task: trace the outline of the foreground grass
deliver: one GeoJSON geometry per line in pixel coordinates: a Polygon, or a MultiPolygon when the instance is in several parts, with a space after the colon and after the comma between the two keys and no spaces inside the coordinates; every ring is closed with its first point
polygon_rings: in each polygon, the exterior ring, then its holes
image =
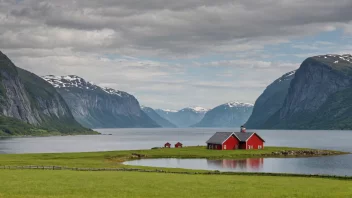
{"type": "MultiPolygon", "coordinates": [[[[109,171],[83,171],[53,170],[8,170],[0,169],[0,198],[24,198],[35,197],[39,198],[46,197],[58,198],[89,197],[171,197],[237,197],[293,197],[352,197],[352,189],[351,180],[327,178],[314,178],[299,176],[290,176],[242,175],[238,174],[228,175],[219,175],[183,174],[109,171]]],[[[227,151],[207,150],[203,147],[188,147],[181,149],[157,149],[145,150],[78,153],[32,154],[10,154],[0,155],[0,166],[23,166],[28,165],[51,166],[81,167],[88,168],[118,168],[125,167],[121,162],[134,159],[132,153],[141,154],[145,158],[199,158],[230,159],[270,157],[272,152],[287,150],[310,150],[299,148],[268,147],[263,150],[245,150],[227,151]]],[[[158,168],[165,171],[193,173],[197,170],[158,168]]],[[[156,168],[148,167],[137,167],[146,170],[156,168]]],[[[196,171],[200,173],[210,171],[196,171]]],[[[343,154],[341,151],[334,154],[343,154]]]]}
{"type": "Polygon", "coordinates": [[[39,198],[48,197],[57,198],[116,197],[141,197],[145,198],[152,197],[248,197],[278,198],[281,197],[314,198],[337,197],[352,197],[352,187],[351,182],[340,180],[315,178],[287,177],[256,176],[224,175],[190,175],[134,172],[93,172],[59,171],[23,170],[0,170],[0,198],[25,198],[34,197],[39,198]]]}
{"type": "MultiPolygon", "coordinates": [[[[262,150],[228,150],[224,151],[214,150],[208,150],[204,147],[188,147],[180,149],[154,149],[146,150],[124,151],[95,152],[79,153],[61,153],[39,154],[8,154],[0,155],[0,166],[20,166],[29,165],[52,166],[82,167],[87,168],[114,168],[125,167],[121,163],[125,161],[134,159],[131,153],[137,153],[145,156],[143,158],[198,158],[221,159],[240,159],[247,158],[270,157],[272,152],[287,150],[308,150],[310,149],[281,147],[267,147],[262,150]]],[[[341,152],[337,152],[336,150],[335,154],[344,154],[341,152]]]]}

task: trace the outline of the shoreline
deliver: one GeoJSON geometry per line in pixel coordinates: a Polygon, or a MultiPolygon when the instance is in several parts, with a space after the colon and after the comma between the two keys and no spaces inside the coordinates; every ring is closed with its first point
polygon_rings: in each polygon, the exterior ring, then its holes
{"type": "Polygon", "coordinates": [[[23,135],[7,136],[0,136],[0,138],[27,138],[44,137],[54,137],[67,136],[71,136],[88,135],[104,135],[98,132],[95,133],[85,133],[79,134],[81,133],[74,134],[76,133],[72,134],[59,134],[53,133],[53,134],[37,135],[23,135]]]}
{"type": "MultiPolygon", "coordinates": [[[[348,152],[325,150],[301,148],[283,147],[267,147],[262,150],[209,150],[204,146],[196,146],[192,147],[185,147],[180,149],[172,148],[166,148],[143,150],[100,151],[96,152],[64,153],[47,153],[25,154],[0,154],[0,167],[22,167],[34,166],[47,167],[62,167],[59,169],[86,169],[94,171],[116,169],[110,171],[123,170],[152,171],[157,170],[157,172],[173,173],[184,172],[189,174],[200,173],[218,173],[221,171],[215,171],[191,169],[172,168],[162,167],[136,166],[123,164],[124,162],[142,159],[175,158],[178,159],[233,159],[262,158],[299,158],[318,157],[339,155],[352,154],[348,152]],[[287,153],[285,152],[294,154],[297,153],[316,153],[316,155],[282,155],[277,153],[287,153]]],[[[272,173],[259,173],[253,172],[249,173],[233,172],[227,173],[222,171],[220,175],[238,174],[287,176],[290,175],[298,175],[303,176],[307,174],[272,173]]],[[[338,177],[334,175],[327,175],[330,177],[338,177]]]]}
{"type": "Polygon", "coordinates": [[[251,176],[263,176],[286,177],[321,178],[327,179],[348,180],[352,180],[352,176],[348,176],[321,174],[310,174],[288,173],[281,173],[259,172],[240,172],[218,171],[217,170],[211,171],[207,170],[187,169],[169,168],[166,171],[165,168],[157,167],[145,167],[149,168],[153,168],[155,169],[132,168],[76,168],[72,167],[72,168],[67,167],[55,166],[0,166],[0,171],[9,170],[13,171],[20,170],[34,170],[32,171],[38,170],[51,171],[49,170],[56,171],[70,171],[87,172],[91,171],[98,172],[133,172],[156,173],[172,174],[187,175],[219,175],[228,176],[232,175],[251,176]]]}

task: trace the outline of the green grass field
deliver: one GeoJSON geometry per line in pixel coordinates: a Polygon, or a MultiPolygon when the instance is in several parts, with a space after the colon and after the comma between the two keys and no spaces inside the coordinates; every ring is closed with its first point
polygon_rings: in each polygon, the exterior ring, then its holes
{"type": "MultiPolygon", "coordinates": [[[[80,171],[58,170],[8,170],[0,169],[0,198],[49,197],[55,198],[84,197],[167,197],[174,196],[187,197],[285,197],[352,197],[352,184],[351,179],[315,178],[300,176],[294,176],[240,175],[241,174],[225,175],[183,174],[110,171],[80,171]]],[[[146,158],[203,158],[226,159],[235,159],[253,157],[270,157],[272,152],[286,150],[308,150],[299,148],[267,147],[263,150],[247,150],[227,151],[207,150],[203,147],[188,147],[180,149],[158,149],[131,151],[94,152],[86,153],[27,154],[6,154],[0,155],[0,166],[23,166],[27,165],[81,167],[88,168],[111,168],[132,167],[120,164],[121,162],[134,159],[132,153],[142,154],[146,158]]],[[[194,173],[196,171],[200,173],[210,171],[204,171],[177,169],[157,168],[166,171],[194,173]]],[[[151,167],[138,167],[146,170],[155,169],[151,167]]],[[[343,154],[339,151],[334,154],[343,154]]]]}
{"type": "Polygon", "coordinates": [[[317,198],[332,197],[338,197],[345,198],[352,197],[352,182],[340,180],[315,178],[287,177],[258,176],[222,175],[190,175],[174,174],[152,173],[128,172],[88,172],[66,171],[20,170],[0,170],[0,198],[30,198],[34,197],[39,198],[47,197],[58,198],[75,198],[98,197],[106,198],[111,197],[139,197],[143,198],[156,197],[235,197],[251,198],[256,197],[270,198],[293,197],[298,198],[313,197],[317,198]]]}
{"type": "MultiPolygon", "coordinates": [[[[215,150],[208,150],[204,147],[187,147],[180,149],[154,149],[146,150],[124,151],[95,152],[77,153],[61,153],[39,154],[10,154],[0,155],[0,166],[19,165],[19,166],[28,165],[55,166],[80,167],[99,168],[105,168],[122,167],[121,162],[133,159],[131,154],[136,153],[146,155],[146,158],[200,158],[223,159],[234,159],[247,158],[266,157],[270,157],[272,152],[286,150],[308,150],[301,148],[275,147],[267,147],[262,150],[227,150],[223,151],[215,150]]],[[[335,151],[336,154],[341,154],[342,152],[335,151]]]]}

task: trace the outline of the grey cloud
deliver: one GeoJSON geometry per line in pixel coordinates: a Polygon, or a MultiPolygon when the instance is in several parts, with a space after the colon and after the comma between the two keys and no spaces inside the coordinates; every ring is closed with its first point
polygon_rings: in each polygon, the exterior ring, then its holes
{"type": "MultiPolygon", "coordinates": [[[[219,47],[231,52],[232,48],[227,46],[234,46],[251,42],[253,43],[265,40],[274,42],[275,40],[310,34],[323,31],[330,26],[338,26],[348,29],[347,23],[352,21],[352,2],[348,0],[342,0],[338,3],[327,0],[295,1],[269,0],[260,1],[252,0],[233,1],[227,0],[216,1],[210,0],[181,0],[177,1],[165,0],[136,1],[126,0],[115,1],[111,0],[95,1],[91,0],[83,1],[70,1],[66,0],[50,2],[30,0],[29,2],[17,5],[9,6],[10,14],[18,18],[26,18],[43,25],[47,28],[62,28],[67,31],[74,29],[84,31],[91,31],[109,29],[115,31],[118,37],[112,39],[103,47],[112,50],[118,48],[120,52],[132,54],[136,52],[143,53],[147,51],[155,50],[155,55],[171,55],[195,53],[197,54],[215,50],[219,47]]],[[[88,47],[77,44],[77,50],[83,50],[88,47]]],[[[98,44],[90,47],[102,47],[98,44]]],[[[19,47],[14,43],[14,47],[19,47]]]]}
{"type": "MultiPolygon", "coordinates": [[[[33,0],[18,1],[14,0],[0,0],[0,48],[6,53],[20,66],[42,75],[50,73],[63,75],[70,74],[78,74],[92,81],[109,85],[133,93],[143,101],[149,101],[154,104],[164,101],[163,105],[171,105],[170,100],[178,107],[187,103],[204,100],[204,105],[210,107],[215,103],[225,102],[223,98],[239,97],[244,102],[253,102],[262,91],[263,87],[282,74],[296,68],[299,64],[289,63],[274,63],[270,61],[259,61],[264,58],[269,59],[264,50],[265,45],[286,42],[291,39],[340,28],[344,29],[347,33],[352,33],[352,0],[333,1],[329,0],[260,0],[98,0],[59,0],[55,1],[33,0]],[[128,61],[105,59],[106,54],[137,56],[159,59],[173,59],[173,63],[181,59],[210,55],[222,55],[233,61],[220,61],[188,65],[166,64],[155,61],[132,60],[128,61]],[[205,82],[201,79],[183,75],[187,67],[214,67],[225,68],[234,74],[232,78],[229,74],[227,83],[205,82]],[[240,79],[247,84],[238,84],[238,78],[235,69],[260,69],[260,75],[252,74],[250,79],[240,79]],[[243,91],[240,96],[225,90],[243,91]]],[[[226,73],[214,74],[214,78],[226,78],[226,73]]],[[[301,44],[300,48],[308,47],[301,44]]],[[[334,47],[328,48],[336,51],[334,47]]]]}

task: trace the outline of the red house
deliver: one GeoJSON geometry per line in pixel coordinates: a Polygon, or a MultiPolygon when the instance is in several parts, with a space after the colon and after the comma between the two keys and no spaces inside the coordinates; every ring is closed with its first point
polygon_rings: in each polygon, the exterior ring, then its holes
{"type": "Polygon", "coordinates": [[[168,142],[164,144],[165,149],[166,148],[170,148],[171,146],[172,145],[168,142]]]}
{"type": "Polygon", "coordinates": [[[220,150],[225,150],[244,149],[264,149],[264,142],[265,142],[257,133],[251,132],[245,132],[245,130],[240,130],[243,132],[217,132],[206,142],[207,144],[207,149],[220,150]]]}
{"type": "Polygon", "coordinates": [[[182,148],[183,144],[179,142],[178,141],[175,145],[175,148],[182,148]]]}

